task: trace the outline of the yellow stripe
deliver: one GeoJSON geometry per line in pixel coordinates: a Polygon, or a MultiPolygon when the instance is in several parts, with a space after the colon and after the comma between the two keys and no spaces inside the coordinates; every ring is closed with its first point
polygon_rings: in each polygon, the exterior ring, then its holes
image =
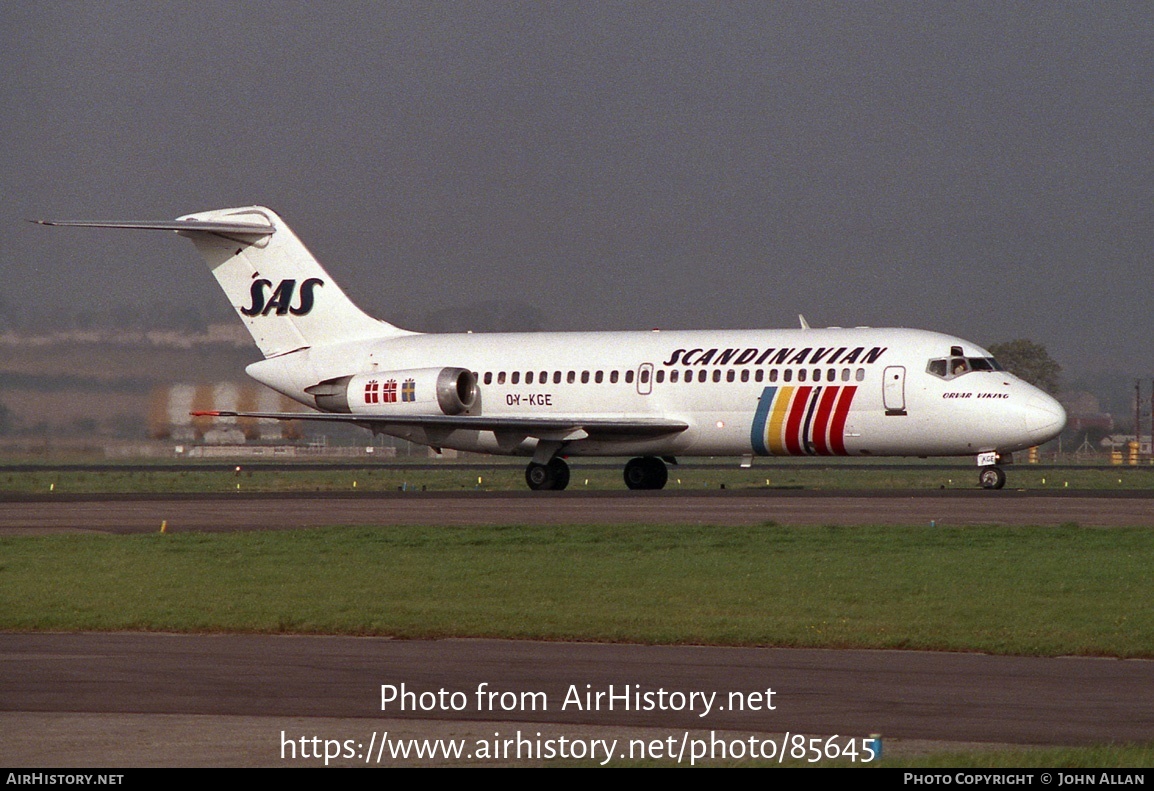
{"type": "Polygon", "coordinates": [[[783,437],[783,425],[789,412],[789,408],[796,388],[791,386],[781,388],[775,401],[767,435],[767,444],[771,453],[775,455],[787,455],[783,437]]]}

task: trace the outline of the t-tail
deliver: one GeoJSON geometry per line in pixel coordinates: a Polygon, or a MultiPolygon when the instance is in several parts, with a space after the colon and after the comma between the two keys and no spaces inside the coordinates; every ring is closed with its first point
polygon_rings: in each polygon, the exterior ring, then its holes
{"type": "Polygon", "coordinates": [[[266,359],[309,347],[338,342],[394,337],[411,333],[363,313],[333,280],[280,217],[268,208],[254,206],[201,212],[165,222],[129,222],[37,221],[44,225],[170,230],[189,238],[200,252],[266,359]]]}

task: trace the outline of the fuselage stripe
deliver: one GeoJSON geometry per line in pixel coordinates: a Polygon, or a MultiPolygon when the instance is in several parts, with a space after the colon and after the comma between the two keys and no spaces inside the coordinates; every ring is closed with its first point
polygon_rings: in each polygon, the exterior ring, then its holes
{"type": "Polygon", "coordinates": [[[798,388],[786,427],[785,440],[787,451],[790,455],[801,455],[802,451],[799,434],[812,389],[810,386],[802,386],[798,388]]]}
{"type": "Polygon", "coordinates": [[[848,455],[844,443],[844,430],[853,398],[857,390],[857,386],[846,386],[842,390],[836,406],[830,429],[830,435],[833,452],[838,455],[848,455]]]}
{"type": "Polygon", "coordinates": [[[781,388],[774,402],[768,433],[769,452],[775,455],[787,455],[782,435],[784,422],[794,395],[796,388],[791,386],[781,388]]]}
{"type": "Polygon", "coordinates": [[[752,420],[750,438],[752,450],[758,455],[848,455],[845,447],[844,432],[853,399],[858,388],[854,386],[770,386],[763,389],[752,420]]]}
{"type": "Polygon", "coordinates": [[[831,455],[828,439],[829,420],[833,405],[841,389],[835,386],[824,388],[817,414],[817,420],[813,430],[813,443],[816,453],[820,455],[831,455]]]}
{"type": "Polygon", "coordinates": [[[813,394],[810,399],[801,436],[801,440],[803,452],[808,455],[814,455],[815,449],[812,440],[811,430],[813,426],[813,420],[823,388],[819,386],[813,389],[813,394]]]}
{"type": "Polygon", "coordinates": [[[768,417],[777,389],[774,385],[763,389],[755,414],[751,431],[751,445],[755,453],[759,455],[768,455],[769,451],[766,445],[767,438],[766,427],[768,417]]]}

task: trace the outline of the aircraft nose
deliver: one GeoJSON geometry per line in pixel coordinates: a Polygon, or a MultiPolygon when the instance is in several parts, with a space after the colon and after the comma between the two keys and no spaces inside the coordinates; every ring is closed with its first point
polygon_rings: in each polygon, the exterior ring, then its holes
{"type": "Polygon", "coordinates": [[[1034,445],[1040,445],[1054,438],[1064,429],[1067,419],[1066,412],[1059,402],[1044,392],[1038,391],[1026,402],[1026,429],[1034,445]]]}

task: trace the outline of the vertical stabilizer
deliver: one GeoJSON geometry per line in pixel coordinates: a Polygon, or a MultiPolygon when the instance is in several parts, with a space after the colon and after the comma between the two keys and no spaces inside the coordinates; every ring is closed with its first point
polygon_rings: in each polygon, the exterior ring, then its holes
{"type": "Polygon", "coordinates": [[[174,229],[194,242],[266,359],[307,347],[342,341],[406,335],[411,333],[373,318],[359,309],[333,280],[280,217],[268,208],[254,206],[196,213],[179,218],[174,229]],[[258,233],[235,232],[248,225],[266,229],[258,233]]]}

